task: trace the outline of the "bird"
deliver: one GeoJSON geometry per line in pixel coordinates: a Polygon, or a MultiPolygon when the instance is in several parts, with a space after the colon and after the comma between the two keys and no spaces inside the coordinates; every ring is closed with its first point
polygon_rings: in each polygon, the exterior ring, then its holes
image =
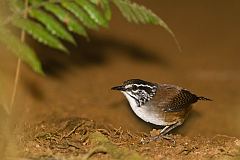
{"type": "Polygon", "coordinates": [[[139,79],[132,79],[124,81],[122,85],[117,86],[110,88],[113,90],[121,91],[127,99],[133,111],[138,117],[146,122],[163,127],[164,128],[160,131],[160,135],[164,136],[177,127],[183,124],[190,112],[192,108],[192,104],[200,100],[213,101],[210,99],[202,96],[198,96],[192,93],[188,90],[184,88],[175,85],[169,84],[164,84],[154,83],[139,79]]]}

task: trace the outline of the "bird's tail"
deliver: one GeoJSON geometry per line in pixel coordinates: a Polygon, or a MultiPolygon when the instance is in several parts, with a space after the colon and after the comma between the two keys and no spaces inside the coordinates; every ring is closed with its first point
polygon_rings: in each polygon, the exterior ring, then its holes
{"type": "Polygon", "coordinates": [[[202,100],[213,101],[211,99],[201,96],[200,97],[199,95],[198,100],[202,100]]]}

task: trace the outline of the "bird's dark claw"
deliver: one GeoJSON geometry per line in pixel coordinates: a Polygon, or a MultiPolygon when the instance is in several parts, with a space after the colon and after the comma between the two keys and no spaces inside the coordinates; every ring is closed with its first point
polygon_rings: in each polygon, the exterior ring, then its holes
{"type": "Polygon", "coordinates": [[[164,135],[160,134],[160,135],[152,137],[149,137],[153,140],[151,141],[156,141],[164,139],[165,140],[171,141],[173,144],[174,147],[176,144],[176,142],[173,136],[174,135],[164,135]]]}
{"type": "Polygon", "coordinates": [[[160,140],[164,140],[162,139],[169,141],[171,141],[173,144],[174,147],[176,144],[176,142],[173,136],[171,135],[163,135],[159,134],[161,135],[153,136],[141,139],[141,143],[144,144],[149,143],[153,141],[155,141],[155,142],[160,140]]]}

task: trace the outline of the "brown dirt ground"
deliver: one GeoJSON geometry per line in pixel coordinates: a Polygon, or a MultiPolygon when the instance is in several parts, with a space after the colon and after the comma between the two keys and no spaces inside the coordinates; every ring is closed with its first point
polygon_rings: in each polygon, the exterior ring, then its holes
{"type": "Polygon", "coordinates": [[[156,130],[151,132],[151,134],[137,132],[132,132],[108,125],[95,123],[94,121],[80,118],[69,118],[67,119],[61,119],[50,121],[44,121],[32,126],[28,126],[25,128],[28,134],[24,134],[21,140],[23,145],[21,154],[27,159],[35,158],[36,159],[89,159],[157,159],[226,159],[240,159],[240,140],[236,138],[223,135],[216,135],[210,138],[199,136],[193,137],[191,138],[179,135],[172,135],[176,142],[170,141],[172,140],[161,139],[154,141],[149,137],[158,135],[156,130]]]}
{"type": "MultiPolygon", "coordinates": [[[[189,0],[175,1],[138,1],[152,9],[165,20],[174,31],[183,48],[183,52],[179,53],[171,37],[159,27],[131,25],[125,22],[118,12],[114,11],[110,29],[91,34],[91,41],[87,42],[82,39],[78,39],[79,47],[69,46],[71,55],[67,56],[39,45],[32,44],[37,49],[44,66],[46,76],[42,77],[33,73],[29,68],[23,65],[21,73],[22,77],[19,85],[16,103],[9,117],[0,106],[0,156],[8,159],[41,160],[102,159],[240,159],[240,144],[239,140],[240,134],[240,91],[239,82],[240,78],[239,51],[240,23],[238,15],[240,14],[240,1],[233,0],[225,1],[213,1],[203,0],[198,2],[189,0]],[[146,123],[135,116],[123,96],[110,90],[112,86],[119,84],[123,81],[131,78],[139,78],[155,82],[176,84],[187,88],[200,95],[206,96],[214,100],[213,102],[200,102],[195,105],[186,123],[173,132],[173,136],[176,142],[175,146],[172,141],[162,140],[148,142],[150,135],[155,135],[158,131],[150,132],[155,128],[160,128],[146,123]],[[141,139],[145,139],[144,144],[141,139]]],[[[12,88],[16,59],[2,48],[0,54],[1,59],[0,70],[1,77],[0,82],[1,93],[0,100],[4,108],[8,106],[12,88]]]]}

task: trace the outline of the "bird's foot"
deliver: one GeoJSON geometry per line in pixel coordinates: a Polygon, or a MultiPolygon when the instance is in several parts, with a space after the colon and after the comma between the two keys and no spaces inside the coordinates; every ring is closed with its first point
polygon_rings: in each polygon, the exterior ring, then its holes
{"type": "Polygon", "coordinates": [[[174,147],[175,145],[176,147],[176,142],[172,135],[158,135],[158,136],[143,138],[141,139],[141,143],[144,144],[149,143],[154,141],[154,142],[158,141],[163,140],[171,141],[174,147]]]}
{"type": "Polygon", "coordinates": [[[169,141],[171,141],[173,144],[174,147],[176,144],[176,142],[173,136],[174,135],[162,134],[161,134],[159,130],[153,129],[150,133],[150,137],[145,138],[144,137],[141,141],[142,144],[149,143],[149,142],[163,140],[163,139],[169,141]]]}
{"type": "Polygon", "coordinates": [[[173,144],[174,147],[176,144],[176,142],[173,136],[174,135],[164,135],[160,134],[160,135],[152,137],[149,138],[153,141],[164,140],[162,139],[169,141],[171,141],[173,144]]]}

